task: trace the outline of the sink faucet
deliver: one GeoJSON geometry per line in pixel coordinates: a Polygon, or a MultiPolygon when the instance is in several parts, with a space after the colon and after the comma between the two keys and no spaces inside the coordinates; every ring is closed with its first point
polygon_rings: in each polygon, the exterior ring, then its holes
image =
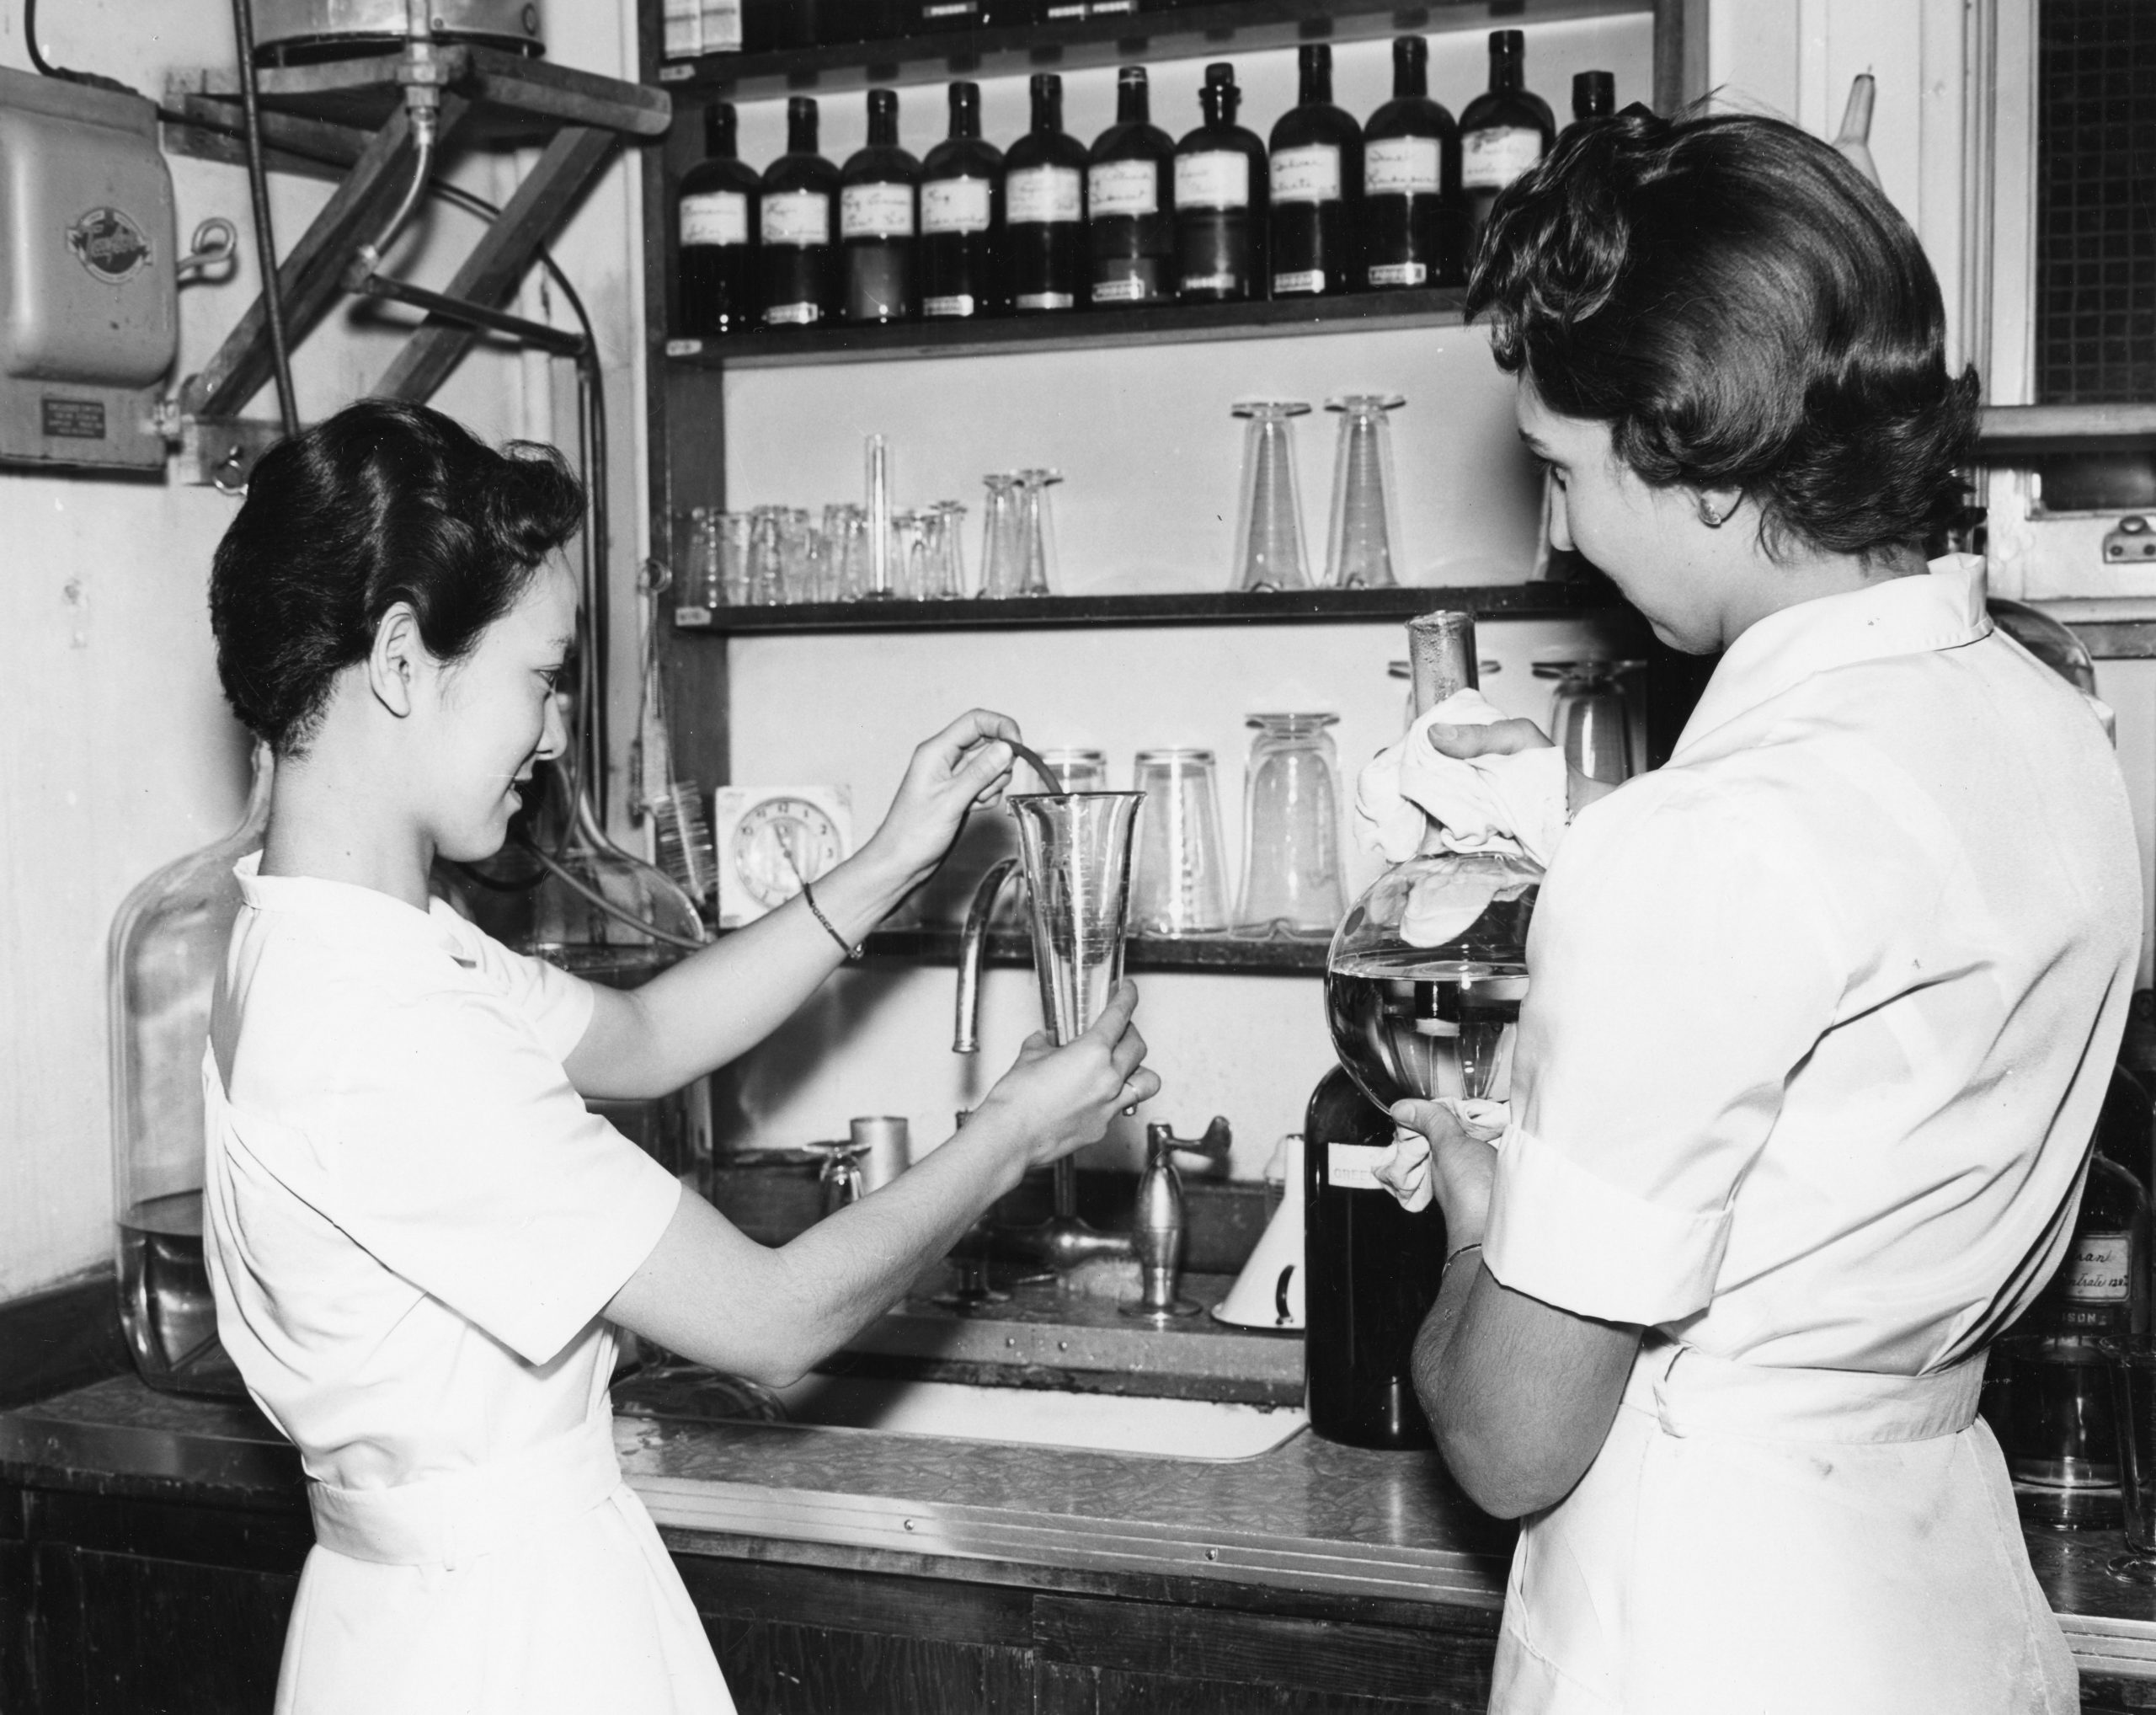
{"type": "Polygon", "coordinates": [[[1197,1313],[1201,1306],[1177,1296],[1187,1227],[1181,1180],[1172,1158],[1177,1151],[1214,1161],[1226,1161],[1232,1144],[1230,1124],[1224,1116],[1215,1115],[1199,1139],[1177,1139],[1168,1124],[1155,1122],[1147,1125],[1147,1165],[1139,1185],[1133,1227],[1134,1248],[1140,1266],[1141,1296],[1138,1303],[1123,1306],[1124,1316],[1161,1322],[1197,1313]]]}
{"type": "MultiPolygon", "coordinates": [[[[1067,1156],[1053,1165],[1054,1212],[1048,1221],[1026,1227],[999,1227],[981,1224],[979,1247],[997,1259],[1048,1267],[1060,1275],[1087,1260],[1129,1258],[1135,1253],[1129,1236],[1101,1232],[1077,1215],[1075,1162],[1067,1156]]],[[[981,969],[990,923],[1006,886],[1018,872],[1017,859],[1007,858],[990,867],[977,886],[962,932],[958,975],[953,1052],[962,1054],[978,1053],[981,969]]]]}

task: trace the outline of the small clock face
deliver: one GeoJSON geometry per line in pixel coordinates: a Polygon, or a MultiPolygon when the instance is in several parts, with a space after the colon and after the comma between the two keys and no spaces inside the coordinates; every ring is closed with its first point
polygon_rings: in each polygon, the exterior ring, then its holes
{"type": "Polygon", "coordinates": [[[803,882],[814,882],[835,866],[843,855],[840,830],[825,807],[805,799],[776,795],[755,803],[744,811],[733,833],[730,860],[745,892],[768,909],[798,895],[803,882]]]}

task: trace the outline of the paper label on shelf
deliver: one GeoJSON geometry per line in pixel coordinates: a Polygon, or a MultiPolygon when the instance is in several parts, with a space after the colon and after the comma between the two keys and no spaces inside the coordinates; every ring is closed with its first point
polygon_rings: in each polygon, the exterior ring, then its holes
{"type": "Polygon", "coordinates": [[[765,311],[764,320],[769,325],[808,325],[822,319],[822,307],[813,301],[796,303],[769,306],[765,311]]]}
{"type": "Polygon", "coordinates": [[[1272,277],[1272,289],[1275,296],[1314,295],[1324,292],[1326,278],[1325,270],[1312,270],[1276,273],[1272,277]]]}
{"type": "Polygon", "coordinates": [[[2079,1303],[2126,1301],[2130,1294],[2131,1242],[2127,1233],[2085,1234],[2076,1239],[2067,1267],[2065,1296],[2079,1303]]]}
{"type": "Polygon", "coordinates": [[[1421,262],[1372,264],[1368,270],[1368,283],[1374,286],[1418,286],[1427,283],[1429,275],[1428,265],[1421,262]]]}
{"type": "Polygon", "coordinates": [[[1083,218],[1083,189],[1081,174],[1074,168],[1046,165],[1022,168],[1007,174],[1006,183],[1006,223],[1075,223],[1083,218]]]}
{"type": "Polygon", "coordinates": [[[747,197],[741,192],[723,190],[694,195],[683,198],[680,205],[680,243],[684,246],[736,247],[748,243],[747,197]]]}
{"type": "Polygon", "coordinates": [[[875,182],[843,187],[841,200],[841,235],[842,239],[897,238],[914,236],[915,199],[913,186],[901,183],[875,182]]]}
{"type": "Polygon", "coordinates": [[[1496,127],[1465,133],[1462,139],[1462,185],[1466,190],[1498,190],[1508,185],[1542,159],[1543,144],[1540,131],[1522,127],[1496,127]]]}
{"type": "Polygon", "coordinates": [[[1089,209],[1093,218],[1112,216],[1134,216],[1159,213],[1159,174],[1155,163],[1145,159],[1102,163],[1088,168],[1089,209]]]}
{"type": "Polygon", "coordinates": [[[1271,157],[1270,176],[1271,199],[1275,203],[1339,201],[1342,197],[1340,149],[1334,144],[1313,144],[1276,151],[1271,157]]]}
{"type": "Polygon", "coordinates": [[[924,316],[933,318],[961,318],[971,317],[977,313],[977,301],[972,294],[954,295],[927,297],[923,300],[922,309],[924,316]]]}
{"type": "Polygon", "coordinates": [[[763,243],[805,247],[830,243],[830,198],[823,192],[797,191],[766,194],[760,200],[760,238],[763,243]]]}
{"type": "Polygon", "coordinates": [[[1177,207],[1246,208],[1251,199],[1248,157],[1236,151],[1207,151],[1177,158],[1175,164],[1175,197],[1177,207]]]}
{"type": "Polygon", "coordinates": [[[1365,195],[1438,195],[1440,190],[1440,146],[1438,139],[1411,136],[1369,141],[1365,150],[1365,195]]]}
{"type": "Polygon", "coordinates": [[[1029,310],[1065,310],[1075,307],[1075,299],[1072,293],[1045,291],[1034,293],[1020,293],[1014,296],[1013,301],[1015,307],[1029,310]]]}
{"type": "Polygon", "coordinates": [[[921,229],[924,233],[966,233],[988,231],[990,224],[991,186],[986,179],[969,177],[926,181],[921,187],[921,229]]]}
{"type": "Polygon", "coordinates": [[[1335,1189],[1383,1191],[1386,1189],[1376,1175],[1376,1169],[1391,1154],[1392,1145],[1376,1146],[1350,1144],[1335,1141],[1327,1144],[1326,1183],[1335,1189]]]}

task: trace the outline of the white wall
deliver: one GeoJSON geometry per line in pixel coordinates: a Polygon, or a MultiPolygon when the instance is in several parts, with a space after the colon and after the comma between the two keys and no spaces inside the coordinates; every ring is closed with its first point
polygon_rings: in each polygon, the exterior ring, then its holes
{"type": "MultiPolygon", "coordinates": [[[[141,479],[52,476],[0,470],[0,582],[8,609],[0,638],[6,729],[0,738],[0,1298],[16,1296],[103,1259],[110,1246],[104,963],[105,932],[125,891],[152,869],[223,833],[237,818],[244,787],[245,745],[217,691],[204,596],[209,557],[234,504],[212,490],[141,479]]],[[[620,562],[632,565],[642,523],[632,181],[618,165],[588,199],[556,249],[597,318],[612,382],[620,562]]],[[[159,93],[168,72],[232,62],[229,8],[222,0],[73,0],[42,8],[39,25],[48,59],[159,93]]],[[[202,366],[256,291],[245,179],[237,168],[173,158],[181,235],[213,213],[232,218],[242,231],[243,266],[233,284],[184,292],[180,376],[202,366]]],[[[483,353],[469,359],[433,402],[492,437],[544,430],[551,409],[549,377],[514,359],[483,353]]],[[[302,416],[315,419],[366,389],[397,346],[394,334],[359,329],[339,311],[297,353],[295,366],[302,416]]],[[[554,57],[604,73],[632,66],[624,29],[630,3],[551,7],[554,57]]],[[[466,216],[441,209],[392,257],[397,268],[430,285],[443,281],[478,229],[466,216]]],[[[289,248],[327,193],[318,183],[278,179],[273,211],[281,246],[289,248]]],[[[617,623],[616,732],[626,735],[635,637],[625,611],[617,623]]],[[[16,6],[0,20],[0,62],[28,70],[16,6]]],[[[483,160],[459,174],[498,200],[514,177],[483,160]]],[[[266,392],[250,414],[275,414],[266,392]]]]}

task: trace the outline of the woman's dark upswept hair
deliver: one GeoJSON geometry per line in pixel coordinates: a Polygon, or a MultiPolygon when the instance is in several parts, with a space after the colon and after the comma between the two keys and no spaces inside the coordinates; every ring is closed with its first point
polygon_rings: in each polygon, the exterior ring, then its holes
{"type": "Polygon", "coordinates": [[[281,757],[303,752],[324,709],[338,673],[369,655],[381,618],[399,601],[411,604],[427,651],[446,663],[463,659],[487,627],[514,605],[539,565],[574,534],[584,516],[584,489],[557,449],[525,441],[494,451],[450,418],[420,404],[366,398],[270,450],[255,466],[243,503],[214,554],[210,612],[222,688],[237,717],[281,757]]]}
{"type": "Polygon", "coordinates": [[[1776,553],[1796,545],[1863,557],[1925,544],[1957,521],[1965,502],[1956,470],[1972,449],[1979,385],[1973,370],[1952,377],[1945,366],[1943,301],[1915,235],[1884,196],[1833,148],[1783,121],[1736,114],[1665,120],[1639,107],[1571,129],[1548,158],[1499,197],[1466,295],[1470,318],[1487,313],[1499,366],[1526,378],[1550,411],[1608,424],[1616,455],[1648,484],[1740,489],[1761,507],[1764,543],[1776,553]]]}

